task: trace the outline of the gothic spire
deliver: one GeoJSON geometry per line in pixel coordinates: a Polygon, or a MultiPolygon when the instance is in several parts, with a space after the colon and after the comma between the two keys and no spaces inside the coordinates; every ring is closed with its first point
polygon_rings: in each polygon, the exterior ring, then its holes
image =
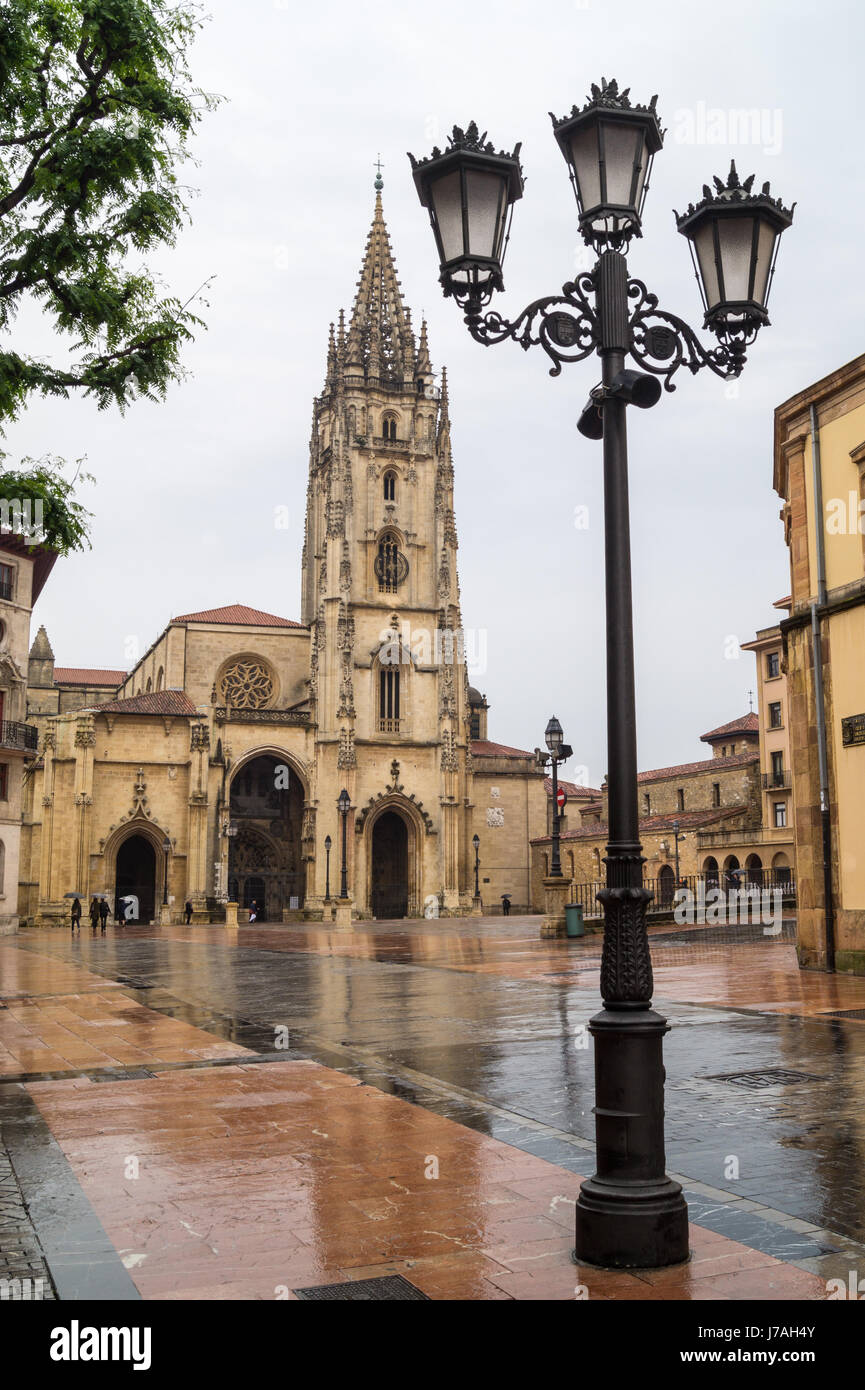
{"type": "Polygon", "coordinates": [[[381,191],[377,188],[373,221],[368,237],[349,328],[346,351],[346,363],[349,368],[362,368],[371,375],[402,382],[405,366],[402,359],[408,328],[406,313],[383,213],[381,191]]]}
{"type": "Polygon", "coordinates": [[[429,356],[427,323],[424,317],[422,321],[420,338],[417,357],[416,371],[417,375],[432,373],[431,361],[429,356]]]}

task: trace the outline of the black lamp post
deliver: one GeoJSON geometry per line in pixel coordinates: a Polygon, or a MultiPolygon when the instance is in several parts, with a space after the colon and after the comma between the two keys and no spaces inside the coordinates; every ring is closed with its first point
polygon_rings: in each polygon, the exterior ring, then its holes
{"type": "Polygon", "coordinates": [[[679,832],[679,820],[674,820],[673,825],[675,852],[675,864],[676,886],[678,889],[680,882],[679,847],[680,842],[686,839],[686,835],[679,832]]]}
{"type": "Polygon", "coordinates": [[[475,853],[475,862],[474,866],[475,884],[474,895],[476,899],[480,897],[479,888],[479,851],[480,841],[479,836],[474,834],[472,841],[475,853]]]}
{"type": "Polygon", "coordinates": [[[341,899],[345,900],[348,896],[347,877],[347,819],[351,804],[350,798],[347,790],[343,789],[339,796],[337,804],[342,821],[342,848],[341,871],[341,899]]]}
{"type": "Polygon", "coordinates": [[[589,1023],[595,1046],[597,1172],[581,1186],[576,1218],[576,1258],[608,1267],[661,1267],[688,1257],[687,1208],[679,1185],[665,1174],[662,1041],[667,1021],[651,1009],[653,982],[647,932],[642,849],[639,840],[626,422],[626,405],[653,406],[681,366],[694,373],[706,366],[722,378],[738,377],[760,326],[768,322],[766,307],[780,235],[793,215],[764,189],[752,194],[753,175],[741,184],[733,165],[726,185],[719,180],[676,223],[691,245],[704,302],[705,322],[718,344],[706,349],[686,322],[663,309],[641,281],[629,278],[626,255],[631,238],[639,235],[650,166],[663,141],[653,96],[648,106],[632,105],[628,91],[602,80],[582,108],[552,123],[577,196],[580,231],[598,257],[593,270],[529,305],[513,322],[485,309],[502,282],[501,265],[511,207],[523,190],[518,144],[511,155],[495,151],[473,122],[465,131],[455,127],[447,149],[420,161],[409,155],[420,200],[429,211],[439,255],[442,289],[463,308],[469,332],[484,346],[512,339],[525,348],[539,344],[551,360],[550,375],[559,376],[563,364],[600,355],[602,376],[579,420],[580,434],[604,442],[609,827],[605,887],[599,894],[606,917],[600,987],[605,1007],[589,1023]],[[628,354],[642,370],[625,369],[628,354]]]}
{"type": "Polygon", "coordinates": [[[558,806],[558,764],[572,755],[572,748],[564,743],[563,729],[557,718],[553,715],[548,722],[545,732],[545,740],[549,751],[552,770],[552,847],[550,877],[562,877],[560,857],[560,836],[558,806]]]}
{"type": "Polygon", "coordinates": [[[170,839],[166,836],[163,841],[164,865],[164,878],[163,901],[163,906],[167,906],[168,902],[168,884],[169,862],[169,855],[171,847],[170,839]]]}
{"type": "Polygon", "coordinates": [[[331,837],[327,835],[324,842],[324,846],[326,851],[326,886],[325,903],[330,904],[330,856],[332,845],[331,837]]]}

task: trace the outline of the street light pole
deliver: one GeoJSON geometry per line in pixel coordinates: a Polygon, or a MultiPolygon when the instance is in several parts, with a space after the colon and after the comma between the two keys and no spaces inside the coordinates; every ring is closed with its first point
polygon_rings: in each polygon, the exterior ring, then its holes
{"type": "Polygon", "coordinates": [[[472,841],[475,853],[475,862],[474,866],[475,884],[474,895],[477,900],[480,896],[479,889],[479,849],[480,841],[479,836],[475,834],[472,841]]]}
{"type": "Polygon", "coordinates": [[[338,809],[340,813],[342,822],[341,886],[340,896],[343,901],[348,898],[347,873],[347,818],[350,807],[350,798],[347,790],[343,789],[338,799],[338,809]]]}
{"type": "MultiPolygon", "coordinates": [[[[601,977],[602,1010],[588,1024],[595,1043],[597,1172],[582,1184],[576,1214],[576,1256],[579,1262],[617,1268],[657,1268],[688,1258],[687,1208],[679,1185],[665,1174],[662,1041],[669,1024],[651,1008],[653,980],[645,917],[650,894],[643,886],[643,858],[639,835],[626,406],[653,407],[681,367],[695,373],[705,366],[724,380],[739,377],[760,327],[769,322],[766,309],[781,234],[793,217],[766,185],[754,194],[754,175],[740,181],[735,166],[676,221],[689,243],[705,309],[704,325],[718,342],[707,349],[685,321],[663,309],[642,281],[629,278],[626,255],[631,239],[639,235],[651,164],[664,141],[653,98],[646,107],[631,102],[628,90],[602,80],[584,105],[552,125],[568,167],[578,204],[580,233],[598,257],[594,268],[526,307],[513,321],[485,308],[503,286],[502,263],[514,204],[524,193],[518,144],[512,153],[497,151],[473,121],[465,130],[455,126],[447,147],[420,161],[409,155],[420,200],[429,213],[439,256],[441,285],[463,310],[470,334],[485,347],[512,339],[523,348],[540,345],[551,362],[550,375],[597,352],[603,374],[577,424],[582,436],[603,441],[607,665],[608,821],[605,886],[599,894],[605,919],[601,977]],[[642,371],[625,368],[630,355],[642,371]]],[[[561,875],[558,836],[557,761],[564,753],[547,740],[553,762],[553,878],[561,875]]]]}
{"type": "Polygon", "coordinates": [[[163,906],[167,906],[168,902],[168,885],[169,863],[169,855],[171,846],[170,839],[166,836],[163,842],[164,864],[163,906]]]}
{"type": "Polygon", "coordinates": [[[331,900],[330,897],[330,856],[332,845],[331,837],[327,835],[324,842],[324,846],[326,851],[326,886],[325,903],[329,904],[331,900]]]}

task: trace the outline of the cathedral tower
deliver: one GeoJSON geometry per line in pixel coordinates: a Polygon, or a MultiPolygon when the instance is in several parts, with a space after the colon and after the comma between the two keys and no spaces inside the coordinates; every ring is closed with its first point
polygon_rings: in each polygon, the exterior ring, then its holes
{"type": "Polygon", "coordinates": [[[342,312],[329,334],[325,385],[314,404],[303,560],[303,620],[311,629],[310,681],[311,715],[316,731],[316,783],[320,834],[328,824],[338,847],[335,801],[343,785],[350,793],[353,810],[349,849],[351,894],[356,904],[380,917],[465,910],[471,901],[469,702],[460,613],[450,428],[446,372],[438,388],[431,365],[425,322],[416,337],[397,274],[383,212],[379,176],[373,217],[349,323],[342,312]]]}

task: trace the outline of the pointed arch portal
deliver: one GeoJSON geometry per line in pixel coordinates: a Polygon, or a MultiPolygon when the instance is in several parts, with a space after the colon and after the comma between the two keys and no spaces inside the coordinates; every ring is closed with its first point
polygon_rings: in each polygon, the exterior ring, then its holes
{"type": "Polygon", "coordinates": [[[408,912],[409,886],[409,854],[408,827],[402,815],[390,809],[379,816],[372,827],[371,908],[373,917],[382,920],[404,918],[408,912]]]}
{"type": "Polygon", "coordinates": [[[123,841],[118,850],[116,861],[115,904],[122,898],[135,898],[139,909],[127,920],[148,923],[153,920],[155,913],[156,885],[156,855],[154,846],[148,838],[140,834],[134,834],[123,841]]]}
{"type": "Polygon", "coordinates": [[[299,778],[287,762],[272,754],[261,754],[242,764],[235,773],[231,783],[229,809],[233,833],[229,841],[229,897],[248,909],[255,900],[260,908],[260,920],[281,921],[283,910],[302,907],[304,900],[304,870],[301,841],[305,790],[299,778]]]}

